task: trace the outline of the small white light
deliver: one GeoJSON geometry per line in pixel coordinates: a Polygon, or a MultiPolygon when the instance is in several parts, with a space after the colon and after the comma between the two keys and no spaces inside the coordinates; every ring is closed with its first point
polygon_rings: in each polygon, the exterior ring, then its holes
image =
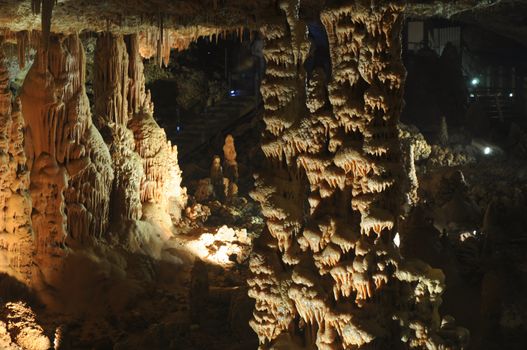
{"type": "Polygon", "coordinates": [[[475,96],[472,92],[470,95],[471,98],[474,98],[475,96]]]}
{"type": "Polygon", "coordinates": [[[236,91],[234,90],[230,90],[230,96],[235,96],[236,95],[236,91]]]}
{"type": "Polygon", "coordinates": [[[514,95],[511,91],[511,93],[509,93],[509,97],[512,97],[510,98],[514,97],[514,95]]]}
{"type": "Polygon", "coordinates": [[[393,240],[394,244],[398,247],[400,246],[400,237],[398,232],[397,232],[394,237],[393,240]]]}
{"type": "Polygon", "coordinates": [[[474,78],[471,80],[471,84],[474,86],[477,86],[480,82],[479,78],[474,78]]]}
{"type": "Polygon", "coordinates": [[[474,230],[473,233],[473,235],[476,235],[476,230],[474,230]]]}
{"type": "Polygon", "coordinates": [[[486,155],[488,155],[492,153],[492,149],[491,148],[487,146],[487,147],[484,148],[483,153],[486,155]]]}

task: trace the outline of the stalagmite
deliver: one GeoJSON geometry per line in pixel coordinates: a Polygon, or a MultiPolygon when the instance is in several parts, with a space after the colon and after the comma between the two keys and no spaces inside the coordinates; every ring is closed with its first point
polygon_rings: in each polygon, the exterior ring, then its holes
{"type": "Polygon", "coordinates": [[[35,63],[30,70],[22,88],[21,97],[24,118],[28,126],[26,130],[26,139],[31,175],[31,193],[33,201],[33,225],[36,235],[37,253],[41,256],[46,253],[59,252],[69,234],[73,244],[99,237],[105,232],[108,222],[109,198],[103,193],[108,193],[113,177],[108,151],[98,131],[92,123],[88,100],[85,90],[85,61],[83,47],[77,35],[66,36],[55,35],[50,38],[48,51],[39,50],[35,63]]]}
{"type": "Polygon", "coordinates": [[[223,171],[225,176],[229,181],[228,195],[230,199],[237,194],[238,190],[237,184],[239,175],[238,172],[238,165],[236,159],[236,151],[234,143],[234,139],[232,135],[227,135],[225,139],[225,143],[223,147],[224,157],[223,171]]]}
{"type": "Polygon", "coordinates": [[[221,163],[221,157],[217,155],[213,157],[210,169],[210,177],[212,186],[214,190],[214,194],[218,199],[223,200],[225,197],[226,191],[226,187],[225,185],[223,169],[221,163]]]}
{"type": "Polygon", "coordinates": [[[16,35],[18,51],[18,56],[19,66],[20,70],[25,68],[26,58],[26,49],[28,48],[29,42],[29,32],[27,31],[21,31],[23,32],[18,32],[16,35]]]}
{"type": "Polygon", "coordinates": [[[31,201],[29,193],[29,172],[26,165],[26,157],[24,149],[24,121],[20,112],[20,103],[18,99],[14,100],[9,87],[9,80],[0,40],[0,170],[0,186],[1,190],[0,195],[0,244],[0,272],[12,276],[26,284],[30,284],[31,276],[31,267],[33,259],[33,234],[31,224],[31,201]]]}
{"type": "Polygon", "coordinates": [[[448,136],[448,127],[446,119],[443,115],[440,121],[439,129],[437,135],[437,141],[439,145],[443,146],[447,146],[448,144],[449,137],[448,136]]]}
{"type": "Polygon", "coordinates": [[[283,24],[265,25],[260,29],[266,41],[264,53],[268,68],[261,89],[264,100],[266,129],[262,138],[262,148],[271,169],[258,174],[252,197],[261,203],[267,226],[251,260],[250,296],[257,300],[251,326],[259,336],[261,349],[282,345],[286,338],[293,343],[296,335],[303,334],[291,348],[303,344],[306,348],[333,349],[394,348],[405,342],[411,347],[441,348],[451,343],[457,350],[462,344],[460,338],[441,338],[437,311],[444,282],[442,273],[419,262],[408,262],[401,258],[392,240],[397,230],[397,221],[403,202],[400,186],[403,170],[397,124],[402,106],[402,89],[405,73],[401,60],[401,42],[402,6],[396,2],[350,1],[345,5],[324,10],[320,17],[328,33],[333,73],[328,86],[322,70],[315,68],[308,82],[301,64],[307,56],[306,26],[298,17],[298,2],[291,0],[279,2],[284,14],[283,24]],[[392,298],[403,302],[393,304],[392,298]]]}

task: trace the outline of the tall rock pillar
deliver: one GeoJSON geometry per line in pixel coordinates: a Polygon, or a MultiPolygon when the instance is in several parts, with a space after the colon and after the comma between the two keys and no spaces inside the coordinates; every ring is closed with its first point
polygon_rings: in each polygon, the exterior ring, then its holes
{"type": "Polygon", "coordinates": [[[264,53],[267,63],[267,71],[261,89],[264,100],[266,129],[262,138],[262,149],[267,159],[267,169],[258,174],[253,198],[260,202],[268,226],[257,242],[250,263],[249,295],[257,300],[251,325],[258,335],[262,349],[299,346],[322,349],[388,349],[411,348],[434,349],[450,344],[459,349],[466,333],[452,325],[450,317],[441,321],[438,310],[445,280],[442,272],[418,261],[409,262],[400,256],[398,248],[393,242],[403,201],[400,186],[403,170],[397,124],[402,106],[402,90],[406,73],[401,60],[401,44],[402,6],[396,1],[355,0],[324,10],[321,16],[329,37],[333,75],[327,78],[322,68],[315,68],[308,80],[303,70],[306,26],[298,19],[299,2],[292,0],[279,2],[285,18],[277,24],[265,26],[261,30],[266,41],[264,53]]]}

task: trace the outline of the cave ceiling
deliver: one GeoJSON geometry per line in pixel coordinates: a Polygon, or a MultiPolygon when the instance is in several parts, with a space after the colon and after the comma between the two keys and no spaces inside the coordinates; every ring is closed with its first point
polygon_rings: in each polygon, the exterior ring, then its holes
{"type": "MultiPolygon", "coordinates": [[[[219,28],[228,30],[238,27],[258,28],[262,23],[268,23],[278,18],[279,10],[275,0],[196,0],[192,1],[182,0],[57,0],[53,10],[52,32],[65,33],[91,31],[95,32],[106,31],[128,33],[151,30],[162,26],[168,29],[180,31],[182,36],[210,35],[213,30],[219,28]]],[[[477,22],[479,17],[487,21],[487,13],[502,4],[511,5],[525,3],[524,1],[486,0],[461,0],[447,1],[443,0],[421,1],[409,0],[405,12],[409,17],[439,17],[465,19],[477,22]]],[[[31,0],[0,0],[0,27],[15,32],[23,30],[39,30],[41,26],[41,15],[33,13],[31,0]]],[[[318,14],[323,7],[338,6],[339,1],[313,0],[304,0],[299,10],[301,16],[308,20],[318,18],[318,14]]],[[[493,15],[496,21],[506,23],[508,18],[497,18],[493,15]]]]}

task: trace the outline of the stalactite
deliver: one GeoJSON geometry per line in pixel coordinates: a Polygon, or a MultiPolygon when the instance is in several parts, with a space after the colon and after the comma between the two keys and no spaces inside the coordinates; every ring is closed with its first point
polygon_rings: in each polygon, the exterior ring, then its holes
{"type": "Polygon", "coordinates": [[[195,42],[201,37],[209,38],[210,42],[213,42],[213,37],[217,44],[222,34],[224,39],[231,33],[241,41],[243,40],[244,27],[227,27],[223,28],[194,26],[185,28],[178,30],[173,30],[163,27],[162,32],[159,23],[156,29],[151,30],[147,30],[139,33],[139,52],[143,58],[150,58],[155,57],[156,64],[167,67],[170,62],[170,53],[172,48],[178,51],[182,51],[188,49],[191,43],[195,42]]]}
{"type": "Polygon", "coordinates": [[[30,43],[30,35],[28,31],[21,31],[16,34],[18,53],[18,58],[19,66],[20,70],[25,68],[26,58],[26,54],[28,46],[30,43]]]}
{"type": "Polygon", "coordinates": [[[139,38],[137,34],[126,36],[126,42],[129,58],[129,66],[128,70],[129,82],[128,97],[127,95],[128,103],[128,113],[132,116],[143,111],[147,113],[153,114],[153,106],[151,101],[149,92],[146,91],[145,85],[144,68],[140,52],[139,38]]]}
{"type": "Polygon", "coordinates": [[[58,0],[31,0],[32,10],[34,14],[41,13],[42,35],[42,45],[44,50],[47,50],[49,43],[49,38],[51,31],[51,22],[53,9],[58,0]]]}
{"type": "Polygon", "coordinates": [[[9,87],[9,80],[0,40],[0,186],[1,190],[0,196],[0,272],[9,274],[29,286],[31,278],[31,267],[33,259],[33,240],[31,222],[31,201],[29,193],[29,172],[26,166],[26,156],[24,150],[24,121],[20,112],[20,103],[19,99],[13,100],[9,87]]]}
{"type": "Polygon", "coordinates": [[[299,20],[298,1],[282,0],[279,5],[284,14],[284,24],[266,25],[260,29],[266,42],[264,49],[267,68],[261,90],[264,101],[266,130],[262,138],[262,147],[270,169],[258,175],[252,197],[260,203],[268,226],[255,248],[250,264],[249,295],[257,300],[250,325],[258,335],[262,349],[277,347],[292,348],[298,333],[304,336],[295,342],[309,348],[334,349],[392,348],[403,342],[414,348],[441,348],[451,343],[458,350],[462,345],[462,331],[447,335],[441,331],[437,312],[444,281],[443,273],[419,262],[408,262],[401,258],[392,240],[397,230],[397,219],[403,203],[400,187],[403,167],[396,124],[401,111],[405,71],[401,61],[400,33],[403,7],[396,2],[353,1],[339,7],[327,9],[320,15],[328,34],[333,74],[327,87],[324,70],[316,68],[307,82],[301,64],[307,57],[306,26],[299,20]]]}

